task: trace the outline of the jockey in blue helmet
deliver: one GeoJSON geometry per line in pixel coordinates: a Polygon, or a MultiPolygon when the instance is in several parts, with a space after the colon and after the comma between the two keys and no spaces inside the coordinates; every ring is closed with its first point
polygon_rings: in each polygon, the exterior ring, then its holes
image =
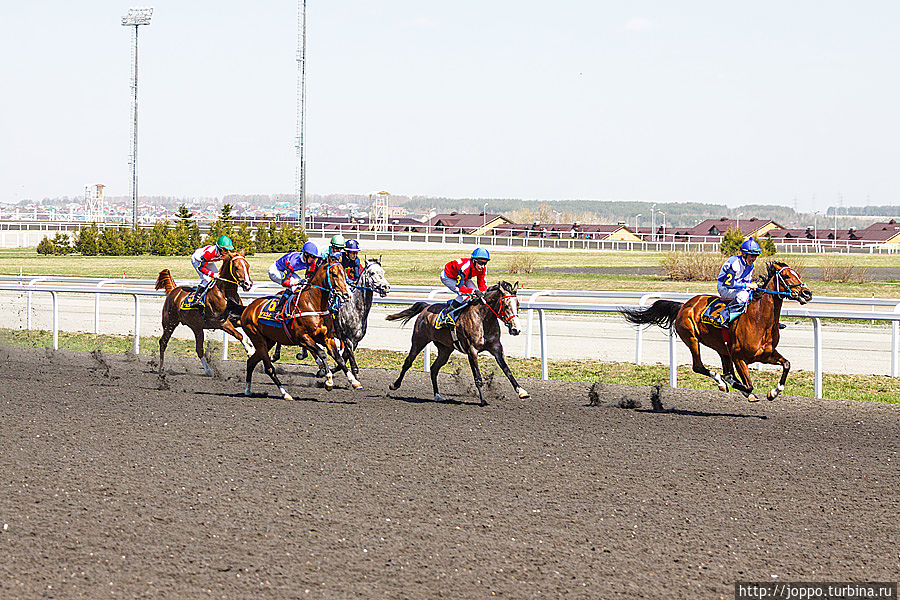
{"type": "Polygon", "coordinates": [[[752,298],[753,291],[758,287],[756,283],[752,281],[753,264],[762,251],[760,245],[751,237],[743,242],[740,247],[741,254],[729,257],[723,265],[717,278],[717,290],[721,298],[730,302],[722,312],[725,324],[738,317],[746,308],[752,298]]]}
{"type": "Polygon", "coordinates": [[[446,264],[440,275],[440,279],[445,286],[457,295],[441,312],[435,322],[435,328],[439,329],[445,326],[455,326],[456,318],[465,306],[472,301],[480,300],[487,288],[485,279],[487,263],[491,260],[487,249],[479,247],[472,252],[471,256],[453,260],[446,264]]]}
{"type": "Polygon", "coordinates": [[[285,254],[270,265],[268,272],[271,280],[286,288],[282,301],[282,309],[279,313],[279,317],[284,316],[284,308],[288,303],[283,301],[293,292],[300,290],[307,285],[308,280],[314,273],[320,261],[318,248],[313,242],[308,241],[303,246],[300,252],[290,252],[285,254]]]}

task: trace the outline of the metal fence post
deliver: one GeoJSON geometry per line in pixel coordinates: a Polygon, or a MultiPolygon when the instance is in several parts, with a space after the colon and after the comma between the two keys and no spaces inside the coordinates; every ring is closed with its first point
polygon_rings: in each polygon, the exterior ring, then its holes
{"type": "Polygon", "coordinates": [[[547,354],[546,333],[544,313],[544,309],[538,309],[539,318],[540,334],[541,358],[541,380],[549,380],[548,359],[547,354]]]}
{"type": "Polygon", "coordinates": [[[677,335],[673,326],[669,337],[669,363],[670,361],[669,369],[670,371],[669,376],[669,384],[671,388],[677,388],[677,335]]]}
{"type": "MultiPolygon", "coordinates": [[[[900,374],[900,361],[898,361],[898,352],[900,352],[900,323],[897,321],[892,321],[891,325],[892,329],[891,360],[891,377],[898,377],[900,374]]],[[[900,303],[894,307],[894,313],[900,313],[900,303]]]]}
{"type": "Polygon", "coordinates": [[[51,291],[52,303],[52,345],[54,350],[58,350],[59,347],[58,342],[58,306],[57,291],[51,291]]]}
{"type": "Polygon", "coordinates": [[[221,357],[223,361],[228,360],[228,341],[229,335],[223,328],[222,333],[222,355],[221,357]]]}
{"type": "Polygon", "coordinates": [[[133,351],[136,356],[140,353],[139,343],[140,335],[140,313],[139,294],[133,294],[135,308],[134,311],[135,315],[134,328],[134,340],[133,351]]]}
{"type": "MultiPolygon", "coordinates": [[[[526,333],[525,358],[528,359],[532,358],[532,343],[533,321],[533,317],[534,309],[528,308],[528,315],[526,333]]],[[[539,296],[548,293],[545,291],[539,291],[533,293],[528,300],[529,304],[535,302],[539,296]]]]}
{"type": "MultiPolygon", "coordinates": [[[[642,355],[643,337],[644,327],[638,326],[636,332],[635,365],[642,365],[642,355]]],[[[647,301],[651,298],[657,296],[656,294],[644,294],[639,300],[638,304],[642,307],[646,306],[647,301]]]]}
{"type": "Polygon", "coordinates": [[[822,360],[821,319],[813,316],[814,348],[814,393],[816,399],[822,399],[822,360]]]}

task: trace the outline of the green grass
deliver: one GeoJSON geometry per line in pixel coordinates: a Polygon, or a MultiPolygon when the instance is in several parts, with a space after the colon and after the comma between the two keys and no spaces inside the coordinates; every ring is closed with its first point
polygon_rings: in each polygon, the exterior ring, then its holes
{"type": "MultiPolygon", "coordinates": [[[[668,385],[669,371],[666,365],[639,365],[588,360],[560,360],[549,362],[550,379],[583,382],[601,382],[631,385],[668,385]]],[[[824,398],[900,403],[900,377],[823,374],[824,398]]],[[[133,336],[124,336],[58,332],[59,348],[65,350],[88,351],[100,350],[105,353],[130,353],[133,348],[133,336]]],[[[35,348],[50,348],[53,344],[51,331],[0,329],[0,345],[35,348]]],[[[406,352],[360,349],[357,355],[359,367],[399,370],[405,357],[406,352]]],[[[788,378],[785,394],[812,397],[814,393],[814,373],[807,371],[792,371],[788,378]]],[[[709,378],[694,374],[687,365],[678,368],[678,384],[680,388],[699,389],[714,389],[714,385],[709,378]]],[[[517,377],[539,379],[541,372],[540,360],[511,358],[507,361],[517,377]]],[[[751,375],[757,392],[764,394],[777,383],[781,371],[752,371],[751,375]]],[[[167,349],[167,356],[196,358],[193,341],[172,338],[167,349]]],[[[141,337],[140,354],[156,355],[158,351],[158,337],[141,337]]],[[[484,374],[492,373],[501,379],[506,379],[493,359],[483,354],[480,363],[484,374]]],[[[453,372],[457,367],[468,375],[469,369],[467,359],[455,354],[444,368],[444,372],[453,372]]],[[[220,356],[221,342],[207,340],[207,350],[214,356],[220,356]]],[[[243,351],[235,344],[230,345],[231,356],[243,361],[243,351]]],[[[297,363],[294,352],[284,352],[282,362],[297,363]]],[[[413,369],[422,370],[423,354],[415,360],[413,369]]]]}
{"type": "MultiPolygon", "coordinates": [[[[0,275],[55,275],[112,278],[155,278],[161,269],[168,268],[175,278],[196,278],[188,257],[160,257],[152,256],[126,257],[40,256],[32,249],[0,249],[0,275]]],[[[521,287],[561,289],[662,292],[707,293],[715,289],[713,282],[679,282],[656,276],[597,275],[581,273],[561,273],[545,272],[510,274],[507,269],[518,251],[493,250],[488,277],[489,281],[504,279],[519,282],[521,287]]],[[[382,256],[388,279],[394,285],[439,285],[438,273],[447,261],[457,256],[460,252],[443,250],[394,250],[366,249],[365,253],[382,256]]],[[[575,251],[571,252],[535,252],[537,269],[576,267],[654,267],[661,264],[666,253],[632,252],[575,251]]],[[[806,276],[814,294],[824,296],[897,297],[900,293],[898,287],[868,281],[843,283],[814,280],[806,276]]],[[[808,270],[827,264],[852,264],[860,267],[899,266],[895,256],[875,255],[779,255],[778,258],[792,264],[802,264],[808,270]]],[[[280,254],[263,254],[248,257],[254,279],[264,279],[269,266],[280,254]]]]}

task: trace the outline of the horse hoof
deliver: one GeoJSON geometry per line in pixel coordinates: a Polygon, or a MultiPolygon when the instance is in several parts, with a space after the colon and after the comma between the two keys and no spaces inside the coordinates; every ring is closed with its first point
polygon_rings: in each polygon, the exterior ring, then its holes
{"type": "Polygon", "coordinates": [[[447,402],[447,399],[441,395],[436,393],[434,396],[434,401],[437,402],[447,402]]]}
{"type": "Polygon", "coordinates": [[[760,399],[754,394],[750,393],[751,394],[748,394],[747,398],[749,402],[756,402],[760,399]]]}
{"type": "Polygon", "coordinates": [[[718,385],[718,389],[722,392],[728,392],[728,387],[727,385],[723,383],[718,385]]]}
{"type": "Polygon", "coordinates": [[[289,394],[284,394],[283,399],[288,402],[293,401],[293,397],[289,394]]]}
{"type": "Polygon", "coordinates": [[[521,399],[525,399],[530,398],[530,394],[525,390],[524,389],[520,389],[518,393],[518,397],[521,399]]]}
{"type": "Polygon", "coordinates": [[[771,401],[775,399],[778,395],[778,393],[774,390],[770,390],[767,395],[767,400],[771,401]]]}
{"type": "Polygon", "coordinates": [[[316,372],[315,377],[320,378],[325,377],[326,375],[326,371],[323,369],[321,369],[316,372]]]}
{"type": "Polygon", "coordinates": [[[351,384],[353,389],[358,390],[363,388],[362,384],[358,382],[354,382],[356,383],[351,384]]]}
{"type": "Polygon", "coordinates": [[[394,391],[398,389],[399,389],[400,385],[396,383],[393,383],[389,385],[389,390],[394,391]]]}

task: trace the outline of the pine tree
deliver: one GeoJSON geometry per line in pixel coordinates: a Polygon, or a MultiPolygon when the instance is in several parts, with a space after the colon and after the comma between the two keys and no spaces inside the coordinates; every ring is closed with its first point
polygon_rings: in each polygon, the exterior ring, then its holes
{"type": "Polygon", "coordinates": [[[125,246],[123,236],[123,232],[118,228],[105,228],[100,236],[99,243],[99,254],[106,256],[121,256],[125,254],[125,246]]]}
{"type": "Polygon", "coordinates": [[[762,256],[772,256],[776,254],[777,250],[774,242],[769,236],[765,236],[761,240],[757,239],[757,241],[760,245],[762,250],[762,256]]]}
{"type": "Polygon", "coordinates": [[[150,254],[158,256],[164,256],[172,253],[172,249],[171,230],[167,220],[161,220],[156,222],[150,233],[149,248],[150,254]]]}
{"type": "Polygon", "coordinates": [[[220,236],[227,236],[233,238],[234,234],[234,218],[231,213],[233,208],[231,204],[225,203],[222,208],[219,216],[215,222],[211,224],[208,235],[204,243],[207,244],[212,244],[216,242],[220,236]]]}
{"type": "Polygon", "coordinates": [[[54,247],[52,242],[45,236],[42,240],[37,246],[36,250],[38,254],[45,255],[50,255],[54,254],[54,247]]]}
{"type": "Polygon", "coordinates": [[[740,247],[744,240],[743,235],[737,230],[730,228],[723,236],[722,241],[720,244],[720,250],[723,255],[730,256],[740,254],[740,247]]]}
{"type": "Polygon", "coordinates": [[[265,226],[260,225],[256,227],[255,238],[255,251],[261,253],[267,253],[271,252],[271,241],[269,233],[269,228],[265,226]]]}
{"type": "Polygon", "coordinates": [[[96,223],[92,223],[90,227],[82,227],[79,232],[75,242],[75,251],[85,256],[96,256],[99,252],[99,231],[96,223]]]}
{"type": "Polygon", "coordinates": [[[249,226],[245,223],[243,223],[233,231],[232,238],[235,248],[244,250],[245,255],[251,255],[255,254],[255,247],[249,226]]]}
{"type": "Polygon", "coordinates": [[[56,234],[52,240],[50,240],[52,247],[52,253],[55,255],[68,255],[74,251],[68,233],[61,233],[56,234]]]}

